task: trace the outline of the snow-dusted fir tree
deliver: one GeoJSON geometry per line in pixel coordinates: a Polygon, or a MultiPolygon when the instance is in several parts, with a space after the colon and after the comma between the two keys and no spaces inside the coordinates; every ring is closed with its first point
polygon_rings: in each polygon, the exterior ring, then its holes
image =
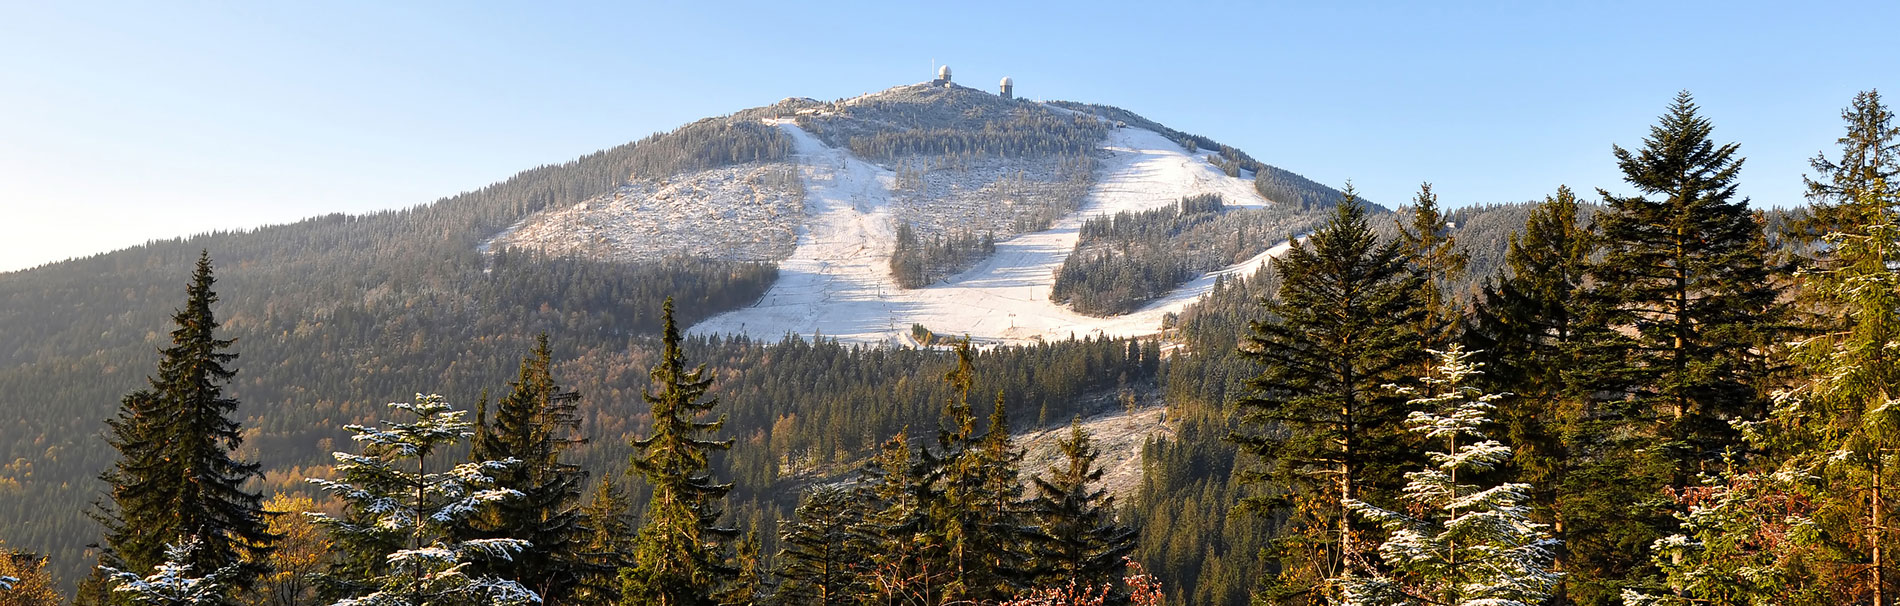
{"type": "Polygon", "coordinates": [[[540,603],[540,596],[513,581],[469,575],[465,569],[475,557],[509,558],[530,546],[524,540],[503,538],[455,541],[449,530],[491,503],[520,496],[517,490],[496,486],[491,474],[516,463],[512,460],[467,462],[433,472],[429,467],[431,456],[472,435],[472,424],[463,420],[464,411],[452,409],[440,395],[418,395],[416,403],[389,403],[390,407],[415,420],[408,422],[385,421],[382,427],[346,426],[364,446],[363,454],[333,453],[342,482],[313,478],[308,480],[345,502],[345,515],[339,518],[320,513],[306,513],[330,531],[335,542],[346,549],[401,547],[384,553],[356,554],[371,565],[332,585],[346,589],[335,606],[369,606],[540,603]]]}
{"type": "Polygon", "coordinates": [[[203,545],[195,536],[182,542],[166,546],[166,560],[156,566],[152,575],[143,576],[106,566],[100,567],[113,591],[122,595],[133,604],[141,606],[226,606],[234,603],[227,595],[228,583],[239,571],[236,565],[228,566],[201,576],[196,576],[191,563],[203,545]]]}
{"type": "Polygon", "coordinates": [[[1429,453],[1430,467],[1406,473],[1405,499],[1410,507],[1390,511],[1355,499],[1345,504],[1352,512],[1385,528],[1390,534],[1378,551],[1387,571],[1361,570],[1339,579],[1340,603],[1355,606],[1533,606],[1545,602],[1559,578],[1552,568],[1554,540],[1547,535],[1545,525],[1531,521],[1527,504],[1529,485],[1511,482],[1488,488],[1460,482],[1461,473],[1467,480],[1510,459],[1512,449],[1488,437],[1483,431],[1501,394],[1486,394],[1466,382],[1480,372],[1470,353],[1455,345],[1444,351],[1433,351],[1437,361],[1422,382],[1436,395],[1411,400],[1407,428],[1441,450],[1429,453]]]}

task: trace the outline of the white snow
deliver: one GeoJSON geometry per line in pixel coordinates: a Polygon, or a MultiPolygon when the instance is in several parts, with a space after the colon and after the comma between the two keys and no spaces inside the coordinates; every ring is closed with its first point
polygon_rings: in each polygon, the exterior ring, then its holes
{"type": "Polygon", "coordinates": [[[1047,299],[1056,272],[1077,243],[1079,225],[1092,216],[1165,207],[1188,195],[1219,192],[1229,206],[1258,207],[1267,204],[1247,180],[1231,177],[1157,133],[1132,127],[1111,130],[1095,183],[1080,211],[1059,221],[1050,229],[997,242],[997,252],[983,263],[943,283],[912,290],[897,289],[890,277],[888,264],[894,236],[889,206],[896,175],[825,144],[789,121],[775,122],[794,139],[801,176],[805,180],[807,220],[790,257],[780,263],[780,278],[755,306],[713,317],[689,329],[696,334],[741,334],[773,340],[790,333],[825,336],[852,342],[902,342],[915,322],[945,337],[967,335],[984,344],[1019,343],[1093,335],[1134,336],[1158,333],[1163,315],[1180,311],[1210,290],[1216,275],[1249,273],[1286,248],[1284,244],[1248,261],[1202,276],[1132,314],[1098,319],[1078,314],[1047,299]]]}

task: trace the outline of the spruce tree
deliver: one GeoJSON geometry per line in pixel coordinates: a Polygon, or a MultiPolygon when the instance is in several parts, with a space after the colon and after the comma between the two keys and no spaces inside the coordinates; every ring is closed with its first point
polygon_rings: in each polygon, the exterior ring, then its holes
{"type": "Polygon", "coordinates": [[[1066,593],[1066,603],[1077,603],[1079,598],[1092,590],[1113,587],[1107,594],[1112,604],[1125,604],[1128,597],[1121,583],[1127,568],[1124,558],[1138,546],[1138,531],[1117,522],[1114,512],[1114,498],[1099,486],[1103,472],[1097,464],[1099,453],[1092,443],[1090,435],[1077,420],[1072,422],[1069,436],[1058,441],[1057,448],[1063,457],[1046,475],[1032,478],[1037,494],[1030,504],[1033,520],[1038,530],[1033,549],[1034,587],[1066,593]]]}
{"type": "Polygon", "coordinates": [[[1819,156],[1813,166],[1827,171],[1821,181],[1810,181],[1810,198],[1817,218],[1830,219],[1821,238],[1828,246],[1802,273],[1806,301],[1828,321],[1794,347],[1794,358],[1804,380],[1780,395],[1769,430],[1770,449],[1781,455],[1782,476],[1810,479],[1802,488],[1822,507],[1813,517],[1825,525],[1826,550],[1838,556],[1837,568],[1863,571],[1853,575],[1858,597],[1881,606],[1894,602],[1894,538],[1888,527],[1892,496],[1900,470],[1900,412],[1893,405],[1900,383],[1900,319],[1894,314],[1900,303],[1900,211],[1900,182],[1887,180],[1900,172],[1900,129],[1892,124],[1892,112],[1871,92],[1859,94],[1844,115],[1847,123],[1839,164],[1819,156]]]}
{"type": "Polygon", "coordinates": [[[928,488],[929,531],[933,541],[942,545],[940,568],[945,576],[940,599],[948,602],[1006,598],[1005,582],[991,565],[1006,547],[992,542],[995,519],[988,504],[1002,460],[989,460],[978,436],[969,394],[974,381],[971,345],[967,339],[955,343],[957,366],[944,377],[953,392],[944,405],[936,450],[923,449],[920,458],[928,488]]]}
{"type": "Polygon", "coordinates": [[[1250,499],[1250,506],[1288,517],[1267,556],[1274,568],[1262,596],[1271,602],[1317,604],[1327,597],[1326,583],[1368,547],[1356,538],[1366,527],[1353,521],[1342,506],[1347,501],[1384,498],[1398,490],[1400,466],[1415,457],[1403,433],[1404,401],[1388,385],[1407,382],[1402,372],[1421,363],[1425,353],[1413,328],[1425,318],[1424,278],[1410,268],[1401,242],[1380,243],[1367,223],[1366,210],[1349,188],[1331,220],[1304,241],[1295,241],[1283,258],[1272,264],[1282,280],[1277,298],[1264,301],[1265,319],[1250,322],[1251,334],[1241,345],[1240,354],[1262,366],[1261,373],[1248,381],[1253,393],[1239,401],[1243,430],[1230,438],[1262,463],[1246,473],[1250,481],[1270,488],[1264,495],[1250,499]]]}
{"type": "Polygon", "coordinates": [[[621,572],[622,605],[709,606],[718,603],[717,597],[736,576],[729,545],[739,535],[735,529],[719,525],[722,502],[733,485],[714,481],[710,473],[710,453],[729,449],[733,441],[707,439],[724,425],[724,417],[711,421],[699,420],[719,403],[706,395],[712,381],[703,364],[688,371],[678,329],[673,320],[674,304],[670,297],[663,303],[663,352],[651,375],[653,386],[642,394],[650,406],[653,426],[648,437],[633,439],[632,470],[644,478],[653,491],[634,548],[634,565],[621,572]]]}
{"type": "Polygon", "coordinates": [[[1450,233],[1451,226],[1440,208],[1430,183],[1423,183],[1411,206],[1400,210],[1399,237],[1413,266],[1426,280],[1424,306],[1428,312],[1417,330],[1429,347],[1441,347],[1449,343],[1463,316],[1457,293],[1452,292],[1453,285],[1465,275],[1470,259],[1450,233]]]}
{"type": "Polygon", "coordinates": [[[863,511],[856,502],[858,496],[849,488],[836,484],[820,486],[807,490],[792,519],[781,524],[780,541],[784,546],[778,555],[778,570],[774,573],[782,580],[773,596],[773,603],[787,606],[838,606],[857,603],[866,589],[860,575],[863,559],[871,554],[863,552],[852,531],[863,523],[863,511]]]}
{"type": "Polygon", "coordinates": [[[580,423],[575,411],[580,394],[560,389],[551,376],[551,352],[545,332],[537,338],[535,349],[520,364],[518,379],[510,383],[508,393],[497,401],[492,424],[481,418],[469,457],[473,461],[514,459],[521,462],[494,474],[500,484],[521,492],[523,496],[497,504],[470,521],[466,536],[477,538],[518,537],[535,547],[502,561],[482,562],[478,569],[521,583],[539,593],[547,604],[567,603],[585,575],[595,572],[578,547],[586,532],[581,523],[581,488],[586,476],[579,466],[564,460],[568,450],[581,441],[574,436],[580,423]]]}
{"type": "MultiPolygon", "coordinates": [[[[1867,195],[1892,195],[1894,188],[1900,188],[1900,126],[1893,123],[1893,112],[1884,104],[1877,90],[1859,92],[1849,107],[1843,110],[1842,117],[1847,124],[1847,132],[1836,140],[1841,148],[1838,160],[1821,153],[1809,161],[1816,176],[1803,175],[1809,202],[1807,219],[1796,225],[1795,236],[1810,242],[1821,240],[1829,233],[1851,233],[1860,227],[1873,224],[1876,217],[1867,216],[1863,201],[1867,195]]],[[[1824,247],[1814,252],[1825,257],[1831,249],[1824,247]]]]}
{"type": "Polygon", "coordinates": [[[1022,496],[1023,485],[1019,471],[1024,452],[1013,446],[1004,392],[998,391],[985,433],[972,453],[982,470],[982,481],[977,500],[979,543],[984,549],[980,564],[987,577],[982,591],[993,599],[1000,600],[1013,596],[1028,584],[1029,555],[1025,548],[1034,535],[1026,518],[1022,496]]]}
{"type": "Polygon", "coordinates": [[[1620,196],[1599,190],[1609,207],[1596,218],[1605,255],[1592,272],[1601,324],[1611,329],[1597,332],[1598,345],[1616,353],[1603,359],[1610,365],[1596,377],[1595,390],[1629,394],[1625,405],[1658,425],[1656,440],[1647,448],[1672,468],[1671,486],[1684,487],[1740,440],[1733,422],[1761,419],[1766,399],[1755,391],[1754,356],[1767,346],[1778,322],[1777,289],[1770,276],[1759,223],[1736,193],[1736,179],[1743,162],[1734,143],[1718,145],[1710,139],[1712,129],[1687,92],[1682,92],[1636,152],[1614,147],[1620,170],[1640,195],[1620,196]]]}
{"type": "Polygon", "coordinates": [[[189,562],[198,559],[193,552],[202,548],[202,543],[194,537],[167,547],[165,560],[156,566],[152,574],[143,576],[110,568],[104,568],[114,592],[137,606],[236,606],[230,595],[233,591],[230,581],[239,573],[236,564],[197,576],[189,562]]]}
{"type": "Polygon", "coordinates": [[[618,570],[633,565],[634,539],[637,528],[630,501],[615,483],[612,476],[608,475],[602,478],[589,500],[581,509],[583,537],[578,546],[579,557],[588,564],[574,592],[573,602],[577,604],[610,604],[619,602],[618,570]]]}
{"type": "Polygon", "coordinates": [[[938,603],[934,598],[941,590],[945,570],[935,564],[941,561],[942,546],[929,531],[930,519],[927,505],[931,492],[925,482],[923,466],[914,458],[906,437],[907,429],[881,444],[875,457],[863,467],[855,494],[865,512],[852,534],[866,556],[859,576],[867,587],[864,601],[868,604],[926,606],[938,603]]]}
{"type": "Polygon", "coordinates": [[[166,557],[167,547],[194,537],[199,541],[184,564],[195,570],[218,570],[238,566],[229,583],[246,588],[262,570],[242,563],[264,561],[274,537],[267,531],[260,493],[247,491],[243,484],[262,475],[257,464],[238,461],[231,454],[243,443],[239,424],[231,418],[240,403],[223,392],[237,371],[228,366],[237,356],[229,351],[235,341],[216,337],[219,326],[211,307],[219,300],[212,288],[215,281],[208,253],[201,253],[187,289],[186,303],[172,315],[171,347],[162,349],[158,370],[145,387],[124,397],[117,417],[109,422],[109,442],[120,454],[119,460],[100,477],[109,485],[110,504],[96,504],[94,515],[107,527],[100,564],[135,575],[150,574],[166,557]]]}
{"type": "Polygon", "coordinates": [[[1506,258],[1510,270],[1487,283],[1465,339],[1487,370],[1479,379],[1496,391],[1507,391],[1518,396],[1499,405],[1497,419],[1513,449],[1512,473],[1530,487],[1535,520],[1550,525],[1552,535],[1561,542],[1556,551],[1560,567],[1565,563],[1568,523],[1561,502],[1580,459],[1593,460],[1595,442],[1583,435],[1585,394],[1565,378],[1578,364],[1579,323],[1586,310],[1583,296],[1596,240],[1581,217],[1582,207],[1568,186],[1562,188],[1531,211],[1523,231],[1510,237],[1506,258]]]}
{"type": "Polygon", "coordinates": [[[515,460],[466,462],[437,469],[430,463],[472,435],[472,424],[462,418],[466,411],[453,409],[441,395],[418,395],[414,403],[389,403],[405,420],[385,420],[380,427],[349,425],[354,440],[364,445],[361,454],[335,452],[337,480],[314,478],[306,480],[343,502],[343,516],[305,513],[330,532],[333,543],[350,554],[354,565],[341,567],[322,581],[337,606],[417,606],[447,604],[524,604],[541,602],[536,593],[514,581],[470,572],[474,561],[510,557],[532,546],[517,538],[459,539],[453,529],[490,504],[520,497],[520,492],[499,486],[491,474],[519,463],[515,460]]]}

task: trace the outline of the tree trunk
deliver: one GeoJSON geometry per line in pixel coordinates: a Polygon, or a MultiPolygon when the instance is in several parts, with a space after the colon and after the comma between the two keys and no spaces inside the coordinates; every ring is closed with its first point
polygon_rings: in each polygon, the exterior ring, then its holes
{"type": "Polygon", "coordinates": [[[1871,509],[1870,539],[1872,560],[1871,583],[1874,606],[1886,606],[1884,591],[1885,579],[1883,546],[1884,542],[1883,497],[1883,483],[1884,467],[1878,459],[1881,455],[1877,453],[1876,457],[1871,509]]]}

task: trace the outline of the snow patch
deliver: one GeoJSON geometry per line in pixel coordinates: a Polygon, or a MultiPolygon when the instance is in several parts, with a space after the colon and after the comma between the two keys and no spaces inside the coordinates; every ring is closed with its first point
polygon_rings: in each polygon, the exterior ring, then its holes
{"type": "Polygon", "coordinates": [[[1113,129],[1105,143],[1096,181],[1080,211],[1060,220],[1049,229],[997,242],[997,252],[983,263],[945,282],[919,289],[896,289],[887,266],[895,237],[890,210],[895,174],[826,144],[786,119],[776,122],[794,140],[809,220],[799,233],[797,246],[780,266],[780,279],[755,306],[713,317],[689,329],[695,334],[742,334],[771,341],[789,334],[826,336],[850,342],[901,343],[915,322],[943,336],[967,335],[984,344],[1020,343],[1088,336],[1139,336],[1159,333],[1163,316],[1180,311],[1209,291],[1217,276],[1251,272],[1287,247],[1283,244],[1244,262],[1204,275],[1134,313],[1106,319],[1080,315],[1047,299],[1056,273],[1079,239],[1079,226],[1090,217],[1168,207],[1187,195],[1218,193],[1232,207],[1264,207],[1267,203],[1246,180],[1232,177],[1158,133],[1138,128],[1113,129]]]}

